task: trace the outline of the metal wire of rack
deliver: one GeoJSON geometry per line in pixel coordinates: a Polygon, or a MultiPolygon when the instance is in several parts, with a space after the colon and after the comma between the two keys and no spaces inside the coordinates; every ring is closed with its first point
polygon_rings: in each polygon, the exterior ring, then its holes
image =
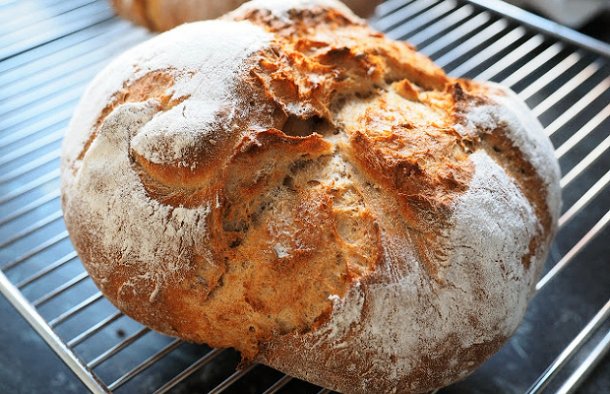
{"type": "MultiPolygon", "coordinates": [[[[149,33],[114,17],[105,0],[0,0],[0,291],[92,392],[147,392],[164,393],[185,385],[201,392],[329,392],[257,364],[238,371],[236,352],[192,345],[153,332],[119,313],[96,289],[71,246],[62,219],[59,201],[59,150],[63,132],[84,86],[113,56],[148,37],[149,33]]],[[[523,325],[512,340],[478,372],[455,387],[505,387],[503,391],[538,393],[550,388],[562,393],[573,392],[586,380],[610,349],[610,267],[599,256],[610,251],[603,241],[609,236],[610,208],[610,76],[610,46],[495,0],[388,0],[379,7],[372,24],[392,38],[409,40],[453,75],[500,82],[513,88],[531,107],[555,145],[563,172],[562,182],[564,205],[559,234],[523,325]],[[548,314],[549,305],[568,308],[573,317],[559,332],[547,335],[554,326],[545,321],[561,315],[548,314]],[[576,282],[588,288],[588,298],[569,301],[576,282]],[[549,352],[533,351],[537,341],[549,352]]]]}

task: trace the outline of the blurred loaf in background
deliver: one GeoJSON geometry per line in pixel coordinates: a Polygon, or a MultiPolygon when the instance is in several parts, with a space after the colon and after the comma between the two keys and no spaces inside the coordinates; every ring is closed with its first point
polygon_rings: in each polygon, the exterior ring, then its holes
{"type": "MultiPolygon", "coordinates": [[[[110,0],[118,15],[135,23],[144,26],[153,31],[166,31],[184,23],[216,18],[236,8],[247,0],[129,0],[110,0]]],[[[376,6],[382,0],[342,0],[345,4],[361,17],[367,17],[372,14],[376,6]]]]}

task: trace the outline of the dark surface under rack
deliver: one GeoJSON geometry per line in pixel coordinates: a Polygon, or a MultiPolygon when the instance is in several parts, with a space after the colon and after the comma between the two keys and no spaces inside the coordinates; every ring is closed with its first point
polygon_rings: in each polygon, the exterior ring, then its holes
{"type": "MultiPolygon", "coordinates": [[[[117,54],[148,37],[149,33],[115,17],[105,0],[0,0],[0,290],[92,392],[154,392],[317,393],[326,391],[260,365],[235,371],[239,356],[231,350],[216,350],[179,341],[153,332],[121,314],[103,298],[85,272],[70,244],[62,218],[59,199],[59,150],[63,134],[73,110],[88,81],[117,54]]],[[[560,227],[537,294],[522,325],[509,343],[477,372],[464,381],[440,391],[444,393],[541,392],[610,392],[610,361],[604,356],[610,348],[610,71],[610,47],[495,0],[389,0],[380,6],[372,23],[392,38],[410,40],[451,74],[500,82],[513,88],[533,109],[553,142],[561,165],[564,207],[560,227]]]]}

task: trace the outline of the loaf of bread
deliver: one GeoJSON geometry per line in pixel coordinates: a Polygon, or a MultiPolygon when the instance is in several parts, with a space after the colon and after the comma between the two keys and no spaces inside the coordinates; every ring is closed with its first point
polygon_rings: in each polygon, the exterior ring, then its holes
{"type": "MultiPolygon", "coordinates": [[[[248,0],[111,0],[112,6],[119,16],[155,31],[165,31],[184,23],[216,18],[246,2],[248,0]]],[[[366,17],[373,13],[375,7],[381,0],[343,0],[352,10],[362,17],[366,17]]]]}
{"type": "Polygon", "coordinates": [[[240,350],[245,362],[260,362],[327,388],[344,392],[426,392],[465,377],[502,346],[521,321],[553,236],[560,207],[559,170],[550,144],[537,120],[513,92],[495,84],[451,78],[407,43],[390,41],[334,0],[255,0],[219,20],[187,24],[156,37],[126,52],[97,76],[83,96],[64,140],[62,162],[62,202],[68,231],[81,260],[104,295],[123,312],[155,330],[190,341],[240,350]]]}

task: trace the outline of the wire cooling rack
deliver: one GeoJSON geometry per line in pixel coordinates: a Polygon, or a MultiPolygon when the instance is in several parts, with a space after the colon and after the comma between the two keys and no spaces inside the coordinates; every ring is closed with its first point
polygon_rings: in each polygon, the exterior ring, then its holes
{"type": "MultiPolygon", "coordinates": [[[[59,198],[59,152],[61,139],[77,100],[95,73],[123,50],[147,38],[149,33],[115,17],[105,0],[0,0],[0,290],[92,392],[181,392],[322,393],[329,392],[260,365],[236,371],[239,356],[234,352],[193,345],[152,332],[118,312],[98,291],[82,267],[70,243],[62,219],[59,198]]],[[[380,6],[372,23],[394,39],[408,39],[451,74],[498,82],[511,87],[530,105],[554,143],[562,169],[563,207],[559,233],[525,320],[512,340],[474,375],[442,392],[573,392],[577,387],[595,393],[610,389],[610,365],[604,358],[610,347],[610,249],[608,245],[610,213],[610,85],[609,46],[496,0],[390,0],[380,6]]]]}

